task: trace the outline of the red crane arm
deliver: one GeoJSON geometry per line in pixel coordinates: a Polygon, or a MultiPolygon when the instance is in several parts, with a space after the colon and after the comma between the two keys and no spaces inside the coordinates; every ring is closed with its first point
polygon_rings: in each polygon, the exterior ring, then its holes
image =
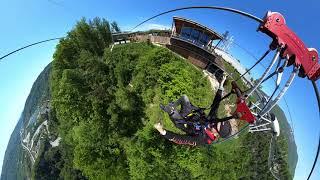
{"type": "Polygon", "coordinates": [[[303,42],[286,24],[284,17],[280,13],[274,12],[269,11],[264,18],[264,22],[260,24],[258,30],[266,34],[271,37],[273,41],[270,48],[274,49],[279,46],[284,48],[280,55],[283,58],[289,58],[289,62],[288,66],[294,64],[297,66],[301,66],[299,76],[303,77],[307,76],[311,80],[315,80],[319,79],[320,75],[320,65],[318,61],[319,59],[317,50],[313,48],[307,48],[303,42]]]}

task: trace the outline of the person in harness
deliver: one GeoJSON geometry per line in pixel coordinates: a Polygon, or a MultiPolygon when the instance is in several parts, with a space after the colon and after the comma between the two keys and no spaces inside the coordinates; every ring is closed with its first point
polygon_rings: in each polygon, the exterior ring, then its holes
{"type": "Polygon", "coordinates": [[[219,104],[222,98],[224,88],[223,87],[224,83],[226,79],[226,75],[224,74],[221,81],[217,92],[215,96],[208,115],[207,117],[204,111],[206,109],[193,106],[189,99],[185,94],[175,102],[171,102],[166,107],[160,104],[160,108],[169,114],[170,118],[176,127],[180,129],[186,133],[185,135],[177,134],[170,131],[164,129],[162,123],[156,123],[154,126],[160,133],[165,138],[177,144],[181,144],[195,146],[199,146],[212,143],[217,140],[220,135],[219,133],[220,127],[216,125],[220,122],[222,123],[235,117],[231,116],[226,118],[218,119],[217,115],[219,104]],[[176,108],[180,105],[181,107],[180,111],[176,108]]]}

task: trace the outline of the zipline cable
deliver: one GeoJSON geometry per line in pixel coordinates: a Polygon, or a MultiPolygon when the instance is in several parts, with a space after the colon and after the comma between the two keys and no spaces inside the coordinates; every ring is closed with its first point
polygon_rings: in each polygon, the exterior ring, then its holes
{"type": "Polygon", "coordinates": [[[259,60],[258,59],[254,65],[253,65],[243,73],[240,77],[235,80],[236,81],[237,81],[242,78],[248,73],[258,64],[268,55],[271,50],[272,49],[268,49],[259,60]]]}
{"type": "MultiPolygon", "coordinates": [[[[320,152],[320,134],[318,139],[319,139],[317,150],[317,151],[312,167],[307,179],[308,180],[310,179],[311,175],[312,175],[318,160],[320,152]]],[[[317,85],[315,81],[311,81],[314,89],[318,104],[319,116],[320,118],[320,96],[319,91],[317,85]]]]}
{"type": "Polygon", "coordinates": [[[3,55],[5,56],[0,57],[0,61],[1,60],[7,57],[8,56],[9,56],[19,51],[32,46],[46,42],[51,41],[58,40],[63,38],[65,37],[58,37],[60,38],[55,38],[44,40],[30,44],[20,48],[8,53],[9,54],[3,55]]]}
{"type": "MultiPolygon", "coordinates": [[[[177,11],[185,10],[190,9],[211,9],[222,10],[231,12],[245,16],[259,23],[263,23],[263,20],[255,16],[245,12],[231,8],[214,6],[193,6],[189,7],[177,8],[175,9],[163,12],[145,20],[134,27],[131,31],[132,31],[143,24],[155,18],[165,14],[177,11]]],[[[65,37],[60,37],[58,38],[54,38],[41,41],[22,47],[7,54],[1,57],[0,56],[0,60],[1,60],[19,51],[32,46],[46,42],[61,39],[65,37]]],[[[319,142],[317,152],[317,154],[310,173],[309,172],[308,180],[311,176],[315,167],[320,151],[320,135],[319,138],[319,142]]],[[[312,82],[313,86],[317,97],[319,109],[319,113],[320,111],[320,97],[318,89],[315,82],[313,80],[312,82]]],[[[243,132],[248,126],[247,124],[246,126],[236,133],[225,139],[220,142],[216,143],[221,143],[233,137],[241,132],[243,132]]],[[[285,102],[287,107],[289,107],[286,101],[285,102]]],[[[256,63],[260,65],[261,62],[256,63]]],[[[289,113],[291,119],[291,114],[289,111],[289,113]]],[[[292,123],[292,118],[291,121],[292,123]]]]}
{"type": "Polygon", "coordinates": [[[212,6],[189,6],[191,7],[186,7],[178,8],[166,11],[153,16],[143,21],[131,29],[131,31],[132,31],[143,24],[155,18],[163,15],[166,14],[177,11],[185,10],[190,9],[213,9],[227,11],[242,15],[243,16],[245,16],[258,22],[259,23],[263,23],[263,20],[255,16],[245,12],[235,9],[226,7],[212,6]]]}

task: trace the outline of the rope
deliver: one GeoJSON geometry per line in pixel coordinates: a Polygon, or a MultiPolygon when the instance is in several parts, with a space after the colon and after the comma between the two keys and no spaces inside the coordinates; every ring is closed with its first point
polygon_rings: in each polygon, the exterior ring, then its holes
{"type": "MultiPolygon", "coordinates": [[[[318,144],[317,151],[312,167],[308,176],[307,180],[309,180],[311,176],[313,173],[315,167],[317,163],[318,157],[319,159],[320,149],[320,134],[318,140],[319,140],[318,144]]],[[[318,104],[319,111],[320,113],[320,96],[318,88],[316,83],[314,82],[316,81],[311,81],[315,92],[318,104]]]]}
{"type": "Polygon", "coordinates": [[[64,38],[65,37],[60,37],[58,38],[54,38],[41,41],[27,45],[13,51],[8,53],[9,54],[3,55],[5,56],[0,57],[0,60],[4,59],[4,58],[13,54],[19,51],[32,46],[46,42],[50,41],[57,40],[64,38]]]}
{"type": "Polygon", "coordinates": [[[191,7],[186,7],[178,8],[166,11],[153,16],[143,21],[137,25],[133,28],[130,30],[132,31],[143,24],[155,18],[163,15],[166,14],[177,11],[185,10],[190,9],[213,9],[227,11],[242,15],[246,17],[250,18],[258,22],[259,23],[263,23],[263,20],[255,16],[245,12],[231,8],[224,7],[212,6],[189,6],[191,7]]]}
{"type": "Polygon", "coordinates": [[[271,50],[272,49],[268,49],[258,61],[256,61],[256,63],[252,66],[244,73],[237,79],[234,81],[237,81],[243,77],[249,72],[258,64],[268,55],[271,50]]]}

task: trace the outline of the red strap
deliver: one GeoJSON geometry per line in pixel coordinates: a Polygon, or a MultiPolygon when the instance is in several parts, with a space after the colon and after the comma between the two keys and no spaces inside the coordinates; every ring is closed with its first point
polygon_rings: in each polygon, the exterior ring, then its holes
{"type": "Polygon", "coordinates": [[[237,97],[236,109],[234,113],[235,116],[236,114],[236,117],[242,120],[244,120],[248,122],[249,123],[253,123],[255,121],[255,117],[251,112],[247,105],[245,100],[242,94],[242,92],[239,87],[235,81],[233,81],[231,82],[232,88],[232,90],[236,93],[237,97]]]}
{"type": "Polygon", "coordinates": [[[239,113],[241,114],[241,118],[240,116],[239,119],[247,121],[249,123],[253,123],[255,121],[255,117],[251,112],[247,105],[246,104],[245,100],[243,100],[240,96],[237,101],[237,105],[235,113],[239,113]]]}
{"type": "Polygon", "coordinates": [[[215,140],[216,138],[216,137],[209,129],[205,129],[205,131],[208,137],[209,137],[207,141],[209,145],[210,144],[211,144],[211,142],[215,140]],[[208,142],[210,141],[210,143],[208,142]]]}

